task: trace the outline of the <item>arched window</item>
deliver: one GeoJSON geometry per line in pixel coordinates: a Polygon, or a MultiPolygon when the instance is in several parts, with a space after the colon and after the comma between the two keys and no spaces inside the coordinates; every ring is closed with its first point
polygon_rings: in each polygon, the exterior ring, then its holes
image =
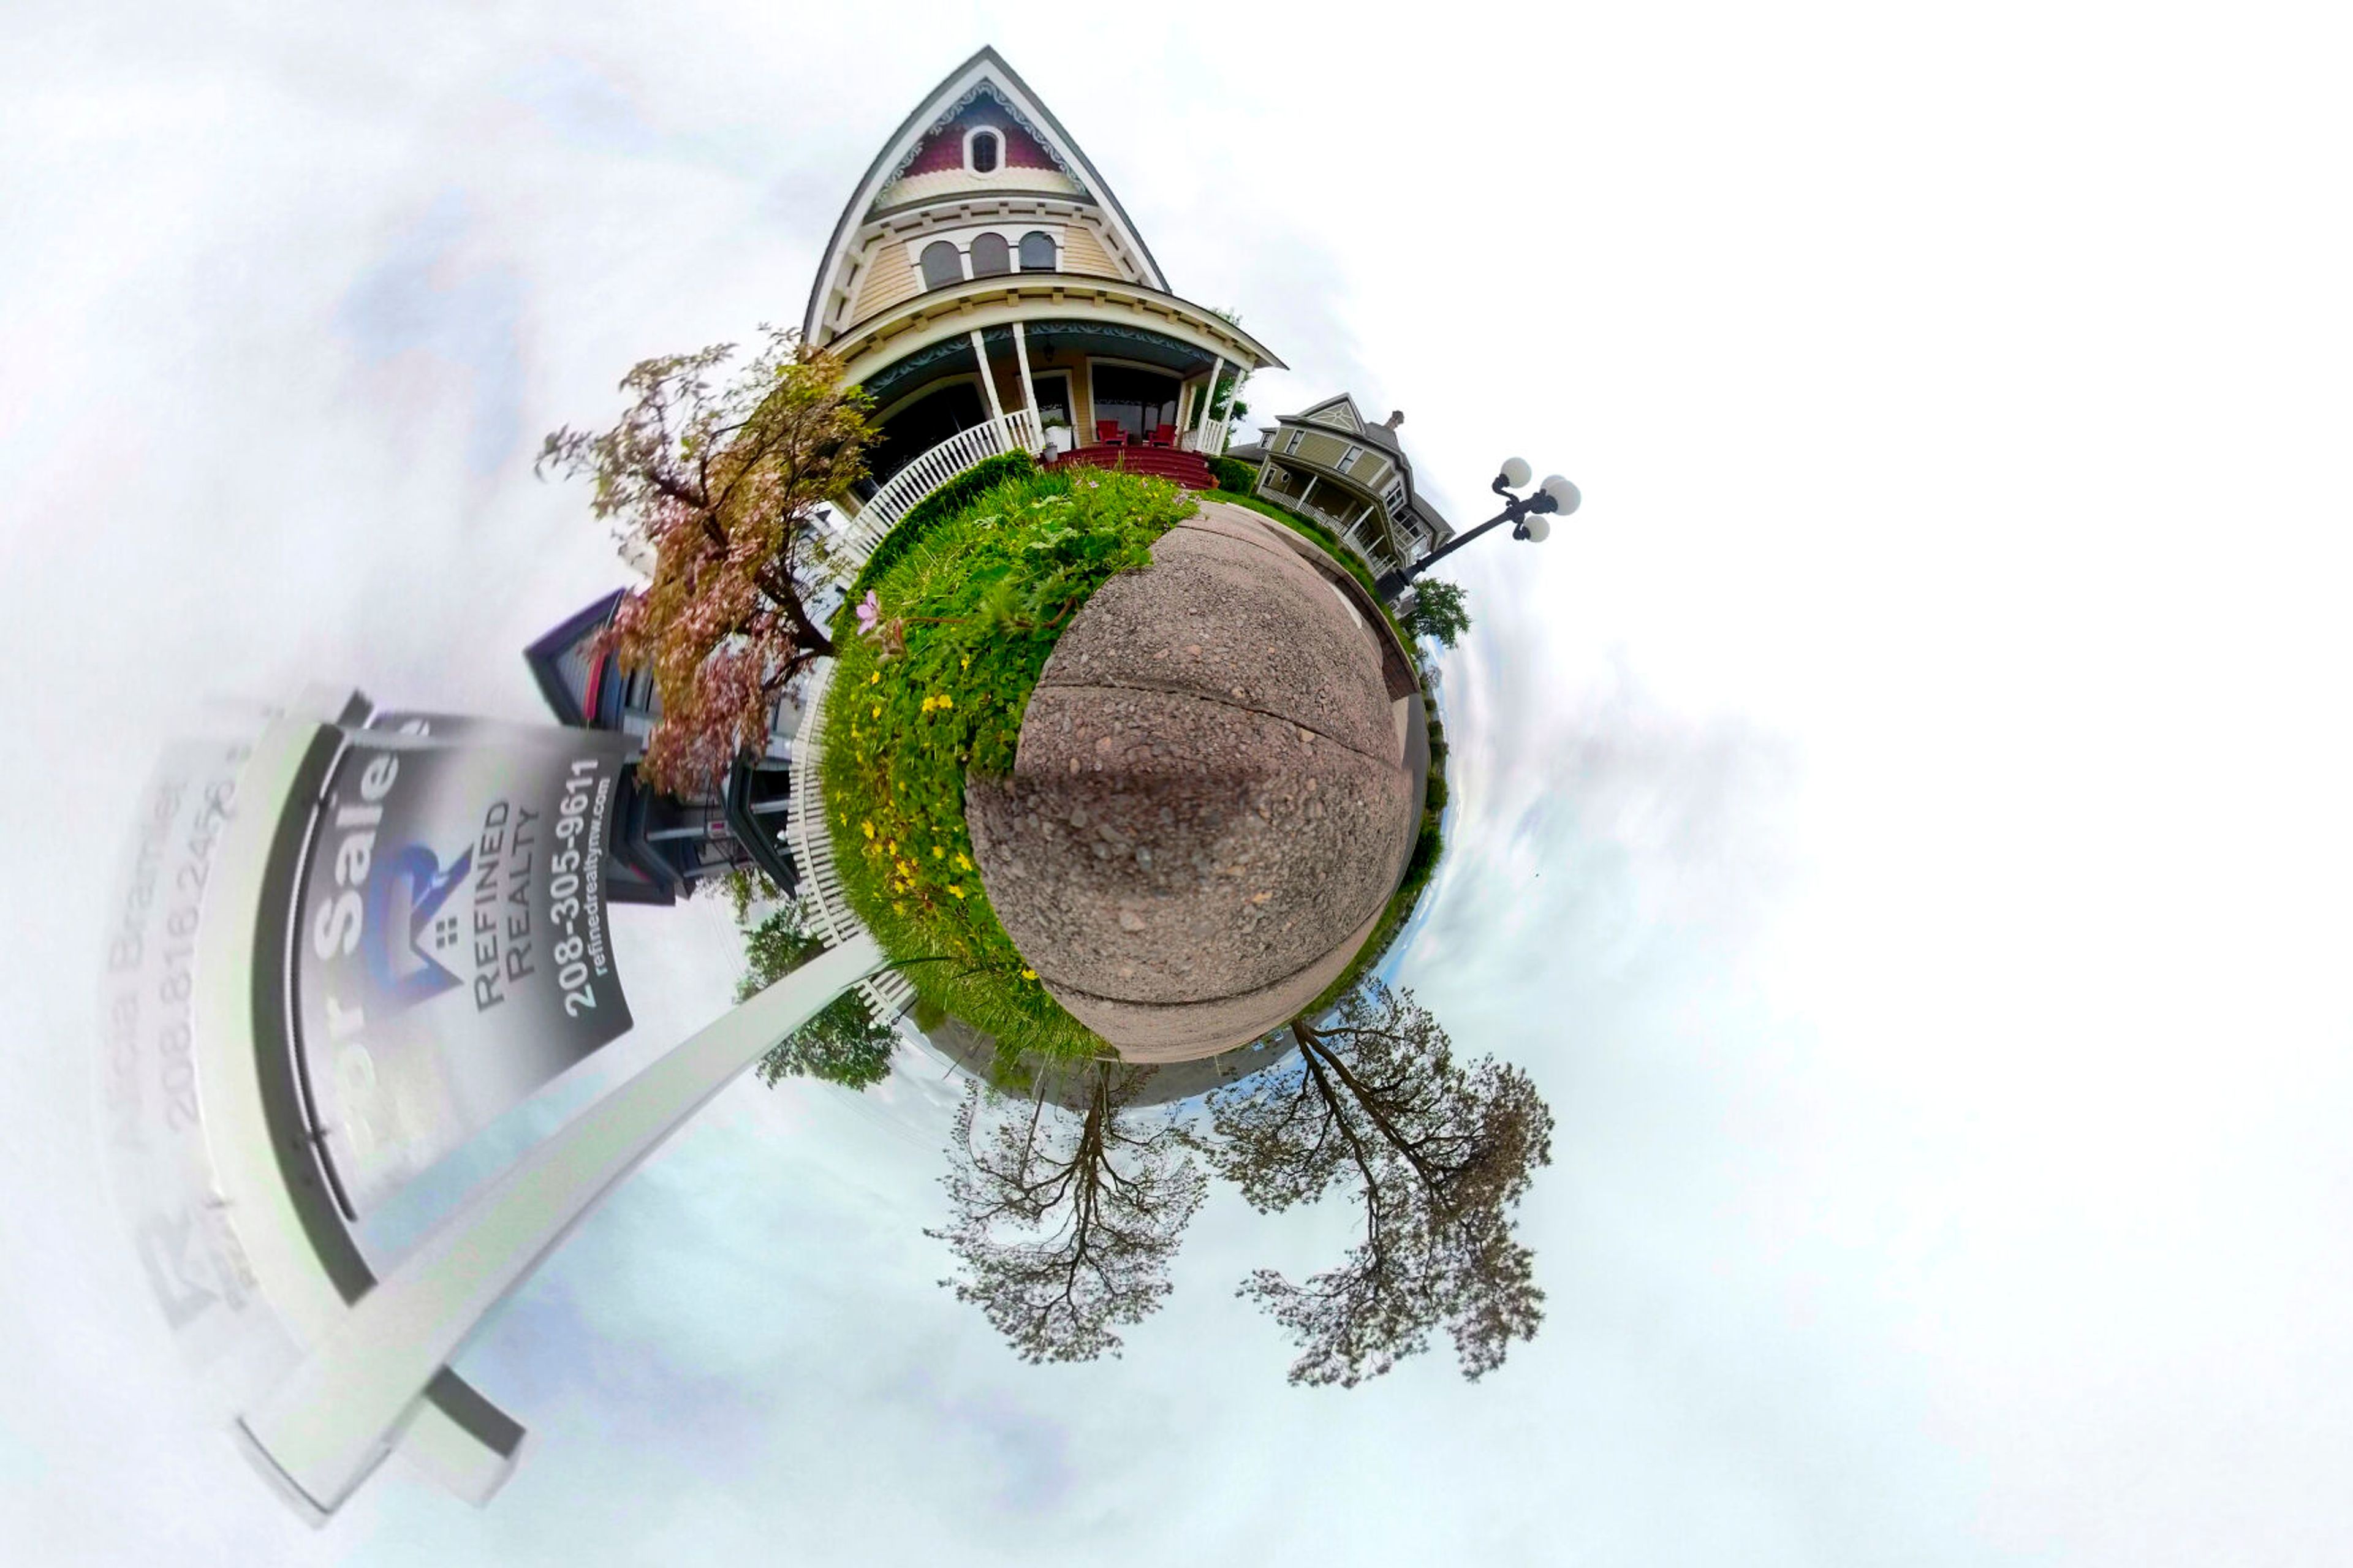
{"type": "Polygon", "coordinates": [[[982,233],[973,239],[970,249],[973,276],[977,277],[1006,273],[1011,270],[1009,247],[1002,237],[994,233],[982,233]]]}
{"type": "Polygon", "coordinates": [[[973,172],[985,174],[996,171],[1001,160],[1001,142],[997,133],[992,131],[980,131],[973,134],[967,145],[968,165],[973,172]]]}
{"type": "Polygon", "coordinates": [[[921,267],[926,289],[937,289],[953,285],[965,279],[960,252],[951,241],[939,240],[925,247],[921,256],[921,267]]]}
{"type": "Polygon", "coordinates": [[[1043,231],[1031,231],[1022,237],[1019,245],[1019,267],[1023,271],[1051,271],[1056,269],[1056,248],[1052,237],[1043,231]]]}

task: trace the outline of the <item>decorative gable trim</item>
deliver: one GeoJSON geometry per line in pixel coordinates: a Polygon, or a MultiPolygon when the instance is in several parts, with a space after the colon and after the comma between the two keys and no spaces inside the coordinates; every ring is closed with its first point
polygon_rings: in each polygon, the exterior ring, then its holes
{"type": "Polygon", "coordinates": [[[1008,102],[991,82],[983,79],[939,113],[921,134],[913,139],[881,185],[883,189],[905,176],[929,141],[985,97],[1001,110],[1043,151],[1055,168],[1084,187],[1085,182],[1071,165],[1053,138],[1044,133],[1015,105],[1008,102]]]}
{"type": "Polygon", "coordinates": [[[1294,417],[1352,434],[1361,433],[1366,427],[1366,423],[1348,395],[1344,394],[1303,410],[1294,417]]]}
{"type": "Polygon", "coordinates": [[[1061,173],[1078,184],[1101,214],[1113,250],[1124,256],[1142,275],[1139,282],[1163,293],[1172,292],[1158,266],[1105,182],[1067,132],[993,47],[985,47],[967,59],[935,88],[890,138],[853,193],[834,230],[815,279],[801,330],[807,340],[820,344],[834,335],[825,323],[830,302],[848,284],[853,242],[881,193],[910,165],[929,137],[987,94],[1044,150],[1061,173]]]}

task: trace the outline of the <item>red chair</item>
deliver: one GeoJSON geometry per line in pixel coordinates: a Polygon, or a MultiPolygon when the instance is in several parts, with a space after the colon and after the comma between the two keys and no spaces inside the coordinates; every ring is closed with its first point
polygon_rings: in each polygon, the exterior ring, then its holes
{"type": "Polygon", "coordinates": [[[1096,423],[1096,441],[1097,445],[1122,446],[1126,445],[1126,436],[1119,422],[1113,419],[1099,419],[1096,423]]]}
{"type": "Polygon", "coordinates": [[[1156,426],[1145,443],[1150,446],[1173,448],[1176,440],[1176,432],[1175,425],[1164,423],[1156,426]]]}

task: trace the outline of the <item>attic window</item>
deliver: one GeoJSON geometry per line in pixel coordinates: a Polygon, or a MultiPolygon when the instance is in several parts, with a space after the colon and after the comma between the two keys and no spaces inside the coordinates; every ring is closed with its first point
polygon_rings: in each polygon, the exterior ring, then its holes
{"type": "Polygon", "coordinates": [[[1023,235],[1019,244],[1019,261],[1021,271],[1053,271],[1056,265],[1056,249],[1053,238],[1043,230],[1034,230],[1023,235]]]}
{"type": "Polygon", "coordinates": [[[1002,141],[998,133],[992,130],[981,130],[972,133],[966,143],[967,166],[972,172],[985,174],[996,172],[1002,161],[1002,141]]]}

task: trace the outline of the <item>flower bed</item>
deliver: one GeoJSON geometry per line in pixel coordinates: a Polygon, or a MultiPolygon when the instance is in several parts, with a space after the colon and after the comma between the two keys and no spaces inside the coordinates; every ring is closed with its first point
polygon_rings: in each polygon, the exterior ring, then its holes
{"type": "Polygon", "coordinates": [[[1043,989],[990,910],[972,858],[963,805],[966,769],[992,777],[1010,771],[1028,700],[1060,634],[1096,588],[1116,573],[1149,564],[1151,543],[1194,508],[1174,485],[1140,476],[1092,471],[1033,473],[1008,479],[941,516],[863,580],[868,593],[845,612],[836,639],[839,654],[828,702],[822,783],[845,898],[924,1001],[997,1037],[1001,1051],[1064,1058],[1112,1055],[1109,1045],[1068,1015],[1043,989]]]}

